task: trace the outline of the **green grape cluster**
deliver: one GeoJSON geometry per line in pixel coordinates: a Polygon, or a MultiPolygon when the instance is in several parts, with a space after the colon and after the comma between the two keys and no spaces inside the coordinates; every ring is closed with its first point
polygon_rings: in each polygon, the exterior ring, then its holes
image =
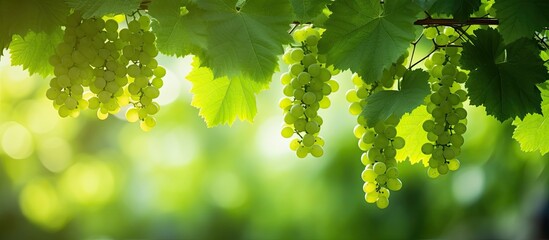
{"type": "Polygon", "coordinates": [[[349,110],[353,115],[358,115],[357,120],[357,124],[354,129],[354,134],[358,141],[358,146],[363,152],[361,157],[361,161],[365,167],[361,177],[364,181],[363,190],[365,193],[365,200],[369,203],[376,203],[378,208],[383,209],[388,206],[390,191],[399,191],[402,187],[402,183],[398,176],[397,162],[395,157],[398,149],[402,149],[406,143],[402,137],[397,136],[397,132],[396,127],[399,121],[398,117],[392,116],[382,122],[378,122],[373,128],[369,128],[366,124],[367,120],[360,113],[367,102],[366,100],[369,95],[375,92],[383,90],[386,87],[391,88],[395,81],[397,75],[403,76],[404,72],[397,74],[398,65],[402,66],[404,61],[400,61],[388,70],[389,75],[385,73],[382,79],[371,84],[367,84],[357,74],[353,75],[353,81],[355,88],[348,91],[346,95],[347,100],[351,103],[349,110]]]}
{"type": "Polygon", "coordinates": [[[389,203],[388,199],[391,191],[399,191],[402,187],[402,183],[399,177],[396,158],[397,150],[403,148],[405,144],[404,138],[397,136],[396,124],[398,126],[399,118],[392,116],[383,122],[379,122],[372,128],[364,128],[363,133],[360,139],[363,149],[368,149],[361,155],[361,162],[366,166],[362,174],[362,178],[364,182],[363,189],[365,193],[365,200],[369,203],[376,203],[377,207],[383,209],[387,207],[389,203]]]}
{"type": "Polygon", "coordinates": [[[280,106],[284,111],[284,124],[281,131],[281,135],[286,138],[291,138],[295,135],[299,136],[293,139],[290,144],[290,148],[294,151],[299,158],[303,158],[310,154],[315,157],[319,157],[323,155],[324,140],[318,135],[324,120],[318,114],[319,108],[328,108],[331,103],[328,97],[329,94],[338,90],[339,86],[337,82],[331,79],[332,75],[339,73],[331,67],[326,66],[325,57],[318,55],[318,50],[317,45],[321,35],[321,31],[310,26],[306,26],[293,32],[293,38],[299,45],[288,49],[283,56],[284,62],[289,65],[289,71],[281,75],[281,81],[284,86],[283,92],[285,97],[280,100],[280,106]]]}
{"type": "MultiPolygon", "coordinates": [[[[466,73],[457,67],[460,56],[460,49],[455,47],[444,47],[437,50],[426,60],[425,65],[431,76],[430,80],[432,92],[427,99],[427,111],[432,115],[431,119],[425,121],[422,126],[427,133],[428,142],[424,144],[421,149],[423,153],[430,156],[429,161],[428,176],[434,178],[446,174],[450,171],[456,171],[461,164],[457,158],[461,152],[461,147],[464,143],[463,134],[467,131],[466,122],[467,112],[463,107],[463,102],[467,100],[467,92],[463,89],[461,85],[466,82],[468,77],[466,73]]],[[[432,38],[436,42],[440,37],[444,40],[448,39],[446,44],[453,43],[459,43],[459,40],[451,28],[446,28],[442,30],[434,29],[439,35],[433,37],[430,34],[425,36],[432,38]]],[[[428,29],[424,31],[434,31],[428,29]]]]}
{"type": "Polygon", "coordinates": [[[159,105],[154,101],[159,95],[159,90],[163,85],[162,77],[166,75],[166,70],[158,64],[155,57],[159,54],[155,44],[156,38],[155,34],[150,31],[150,19],[146,16],[141,16],[138,20],[134,20],[128,23],[128,28],[120,30],[120,39],[125,45],[122,50],[121,62],[128,64],[127,73],[131,80],[127,89],[134,106],[126,111],[126,117],[129,122],[135,122],[140,120],[140,127],[146,131],[152,129],[156,124],[156,119],[152,116],[159,111],[159,105]]]}
{"type": "Polygon", "coordinates": [[[156,120],[151,116],[158,112],[159,105],[152,101],[159,96],[159,89],[162,85],[162,78],[165,74],[165,69],[159,65],[155,59],[158,53],[155,43],[156,37],[150,30],[150,20],[146,15],[128,22],[128,28],[119,30],[119,23],[112,19],[94,18],[83,19],[79,12],[74,12],[68,16],[62,43],[57,46],[54,55],[50,57],[50,63],[54,68],[54,77],[50,81],[50,87],[45,94],[52,102],[61,117],[78,117],[81,111],[89,108],[97,111],[97,117],[102,120],[106,119],[110,114],[116,114],[127,105],[132,105],[127,114],[129,122],[141,121],[141,128],[146,131],[150,130],[156,124],[156,120]]]}

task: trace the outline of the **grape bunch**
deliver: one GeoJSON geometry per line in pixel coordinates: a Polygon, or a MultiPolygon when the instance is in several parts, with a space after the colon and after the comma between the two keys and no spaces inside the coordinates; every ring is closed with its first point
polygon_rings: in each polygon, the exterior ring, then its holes
{"type": "Polygon", "coordinates": [[[128,23],[128,28],[120,30],[120,38],[125,45],[122,50],[121,61],[128,65],[127,69],[127,73],[131,80],[127,88],[133,107],[126,112],[126,117],[129,122],[135,122],[140,120],[140,127],[147,131],[156,126],[156,119],[152,116],[159,111],[159,105],[154,101],[159,95],[159,90],[163,85],[162,77],[166,75],[166,70],[160,66],[154,57],[158,56],[158,51],[155,44],[156,38],[155,34],[150,31],[150,19],[146,16],[141,16],[138,20],[134,20],[128,23]]]}
{"type": "Polygon", "coordinates": [[[431,76],[430,80],[432,92],[427,99],[427,111],[432,115],[431,119],[425,121],[422,126],[427,133],[428,142],[424,144],[421,149],[423,153],[430,156],[429,161],[428,176],[434,178],[446,174],[450,171],[456,171],[460,165],[458,158],[464,141],[463,134],[467,131],[466,122],[467,112],[463,107],[463,102],[467,100],[467,92],[463,90],[461,85],[466,82],[468,77],[466,73],[457,67],[460,56],[460,48],[448,46],[460,42],[452,28],[447,27],[442,30],[431,28],[426,29],[425,36],[434,40],[437,45],[445,46],[438,49],[425,61],[425,65],[431,76]],[[434,35],[431,33],[438,33],[434,35]]]}
{"type": "Polygon", "coordinates": [[[366,84],[358,75],[354,74],[352,79],[355,87],[346,93],[346,98],[351,104],[349,110],[353,115],[358,115],[357,120],[357,124],[354,129],[354,134],[358,139],[358,146],[363,152],[361,157],[361,161],[365,167],[362,173],[362,178],[364,182],[363,189],[365,193],[365,200],[369,203],[376,203],[378,208],[383,209],[389,205],[389,199],[390,191],[399,191],[402,187],[402,183],[398,176],[397,162],[395,157],[398,149],[402,149],[406,143],[402,137],[397,136],[397,132],[396,127],[399,123],[399,119],[393,115],[384,121],[378,123],[372,128],[367,127],[367,120],[360,114],[367,103],[367,97],[371,94],[393,86],[397,75],[402,76],[405,71],[396,71],[398,65],[402,67],[403,59],[396,63],[389,70],[385,71],[382,79],[371,84],[366,84]]]}
{"type": "Polygon", "coordinates": [[[404,138],[397,136],[396,124],[398,126],[399,118],[392,116],[383,122],[378,122],[373,128],[365,129],[360,140],[362,147],[368,149],[361,155],[361,161],[365,166],[362,176],[364,183],[363,189],[365,193],[365,200],[369,203],[376,203],[379,208],[383,209],[387,207],[389,203],[388,199],[391,191],[399,191],[402,187],[402,183],[399,177],[396,158],[397,150],[403,148],[405,143],[404,138]]]}
{"type": "Polygon", "coordinates": [[[281,131],[281,135],[286,138],[291,138],[295,135],[298,135],[290,142],[290,147],[296,154],[300,159],[306,157],[309,153],[315,157],[321,157],[323,153],[324,140],[318,135],[324,120],[318,114],[319,108],[328,108],[331,103],[327,96],[338,89],[339,85],[336,81],[331,79],[332,75],[339,73],[331,67],[326,66],[325,57],[318,55],[318,50],[317,45],[321,35],[321,31],[310,26],[306,26],[293,32],[293,38],[299,44],[288,49],[283,56],[284,62],[289,65],[289,71],[281,75],[281,81],[284,86],[283,92],[285,96],[280,102],[280,106],[284,111],[284,124],[281,131]]]}
{"type": "Polygon", "coordinates": [[[54,55],[50,57],[50,63],[54,68],[54,76],[50,81],[50,87],[45,94],[52,102],[61,117],[78,117],[81,111],[89,108],[97,111],[97,117],[102,120],[107,118],[111,114],[116,114],[127,105],[134,106],[128,109],[127,118],[130,122],[141,121],[141,128],[146,131],[155,126],[156,120],[151,116],[158,112],[159,105],[152,101],[159,96],[159,89],[162,85],[162,78],[166,73],[164,68],[160,66],[154,58],[159,54],[155,44],[156,37],[150,30],[150,19],[146,16],[142,16],[129,22],[127,27],[118,31],[119,23],[112,19],[94,18],[83,19],[79,12],[74,12],[68,16],[62,43],[57,46],[54,55]]]}

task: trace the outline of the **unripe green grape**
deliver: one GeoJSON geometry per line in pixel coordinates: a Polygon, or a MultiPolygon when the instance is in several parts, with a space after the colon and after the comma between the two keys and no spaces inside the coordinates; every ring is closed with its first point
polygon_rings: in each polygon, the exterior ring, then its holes
{"type": "Polygon", "coordinates": [[[456,134],[460,134],[460,135],[465,133],[467,129],[465,124],[461,123],[457,123],[454,127],[455,128],[453,128],[456,134]]]}
{"type": "Polygon", "coordinates": [[[439,45],[444,46],[442,45],[446,45],[448,44],[450,40],[448,36],[443,34],[439,34],[439,35],[435,37],[435,40],[434,38],[436,44],[439,45]]]}
{"type": "Polygon", "coordinates": [[[450,148],[444,148],[443,153],[444,158],[447,159],[454,159],[456,156],[455,152],[450,148]]]}
{"type": "Polygon", "coordinates": [[[353,131],[354,135],[358,140],[358,138],[362,138],[363,136],[366,132],[367,131],[365,127],[359,124],[358,124],[354,127],[353,131]]]}
{"type": "Polygon", "coordinates": [[[397,131],[395,127],[393,126],[387,126],[384,131],[384,135],[388,138],[392,138],[396,137],[397,133],[397,131]]]}
{"type": "Polygon", "coordinates": [[[433,153],[434,148],[433,144],[429,143],[426,143],[422,145],[421,149],[423,154],[424,154],[428,155],[433,153]]]}
{"type": "Polygon", "coordinates": [[[312,46],[316,46],[318,44],[319,38],[318,36],[314,35],[309,35],[306,39],[305,41],[307,45],[312,46]]]}
{"type": "Polygon", "coordinates": [[[404,148],[405,144],[405,140],[401,137],[398,137],[398,136],[394,138],[392,142],[392,146],[396,149],[400,149],[404,148]]]}
{"type": "Polygon", "coordinates": [[[377,200],[376,204],[379,209],[384,209],[388,207],[389,203],[389,201],[387,197],[379,197],[377,200]]]}
{"type": "Polygon", "coordinates": [[[315,140],[315,138],[313,134],[305,134],[303,137],[303,142],[302,142],[304,146],[309,147],[310,147],[314,144],[315,140]]]}
{"type": "Polygon", "coordinates": [[[367,152],[363,152],[363,154],[361,156],[361,163],[366,166],[367,165],[373,163],[373,161],[372,160],[368,158],[368,156],[367,152]]]}
{"type": "Polygon", "coordinates": [[[461,71],[458,71],[456,75],[456,82],[461,83],[465,83],[467,79],[468,78],[466,73],[461,71]]]}
{"type": "Polygon", "coordinates": [[[99,108],[97,111],[97,116],[99,120],[103,120],[107,119],[109,115],[108,111],[102,110],[104,109],[99,108]]]}
{"type": "Polygon", "coordinates": [[[381,135],[377,135],[374,141],[373,145],[377,147],[384,148],[389,145],[389,141],[386,137],[381,135]]]}
{"type": "Polygon", "coordinates": [[[460,135],[455,134],[450,137],[450,142],[452,145],[453,146],[460,147],[462,146],[464,142],[464,138],[460,135]]]}
{"type": "Polygon", "coordinates": [[[292,103],[292,102],[290,98],[284,97],[285,98],[281,98],[281,100],[279,102],[279,106],[281,109],[285,109],[293,104],[292,103]]]}
{"type": "Polygon", "coordinates": [[[423,123],[422,128],[427,132],[432,132],[434,130],[435,126],[435,122],[432,120],[427,120],[423,123]]]}
{"type": "Polygon", "coordinates": [[[372,182],[365,182],[363,186],[363,191],[366,193],[370,193],[375,191],[376,189],[376,184],[372,182]]]}
{"type": "Polygon", "coordinates": [[[357,91],[355,89],[351,89],[347,91],[345,95],[346,96],[346,100],[349,102],[353,103],[354,102],[358,102],[361,100],[357,95],[357,91]]]}
{"type": "Polygon", "coordinates": [[[450,36],[455,34],[455,29],[452,27],[445,27],[443,32],[444,34],[445,35],[450,36]]]}
{"type": "Polygon", "coordinates": [[[305,68],[316,62],[316,57],[312,54],[305,54],[301,62],[302,64],[305,68]]]}
{"type": "Polygon", "coordinates": [[[467,115],[467,111],[463,108],[457,108],[454,110],[456,115],[458,116],[459,120],[466,119],[467,115]]]}
{"type": "Polygon", "coordinates": [[[310,151],[311,155],[313,155],[315,157],[321,157],[323,155],[324,151],[322,147],[323,146],[317,145],[319,144],[315,144],[311,147],[310,151]]]}
{"type": "Polygon", "coordinates": [[[339,89],[339,83],[338,85],[337,81],[333,80],[329,80],[327,83],[329,84],[332,89],[332,92],[337,92],[339,89]]]}
{"type": "Polygon", "coordinates": [[[299,48],[295,48],[297,49],[293,49],[290,53],[290,57],[296,62],[298,62],[302,60],[304,56],[304,52],[303,49],[299,48]]]}
{"type": "Polygon", "coordinates": [[[316,122],[312,121],[308,122],[307,123],[305,129],[307,133],[314,134],[314,133],[318,133],[320,131],[320,127],[316,122]]]}
{"type": "Polygon", "coordinates": [[[297,148],[296,153],[297,157],[301,158],[305,158],[308,154],[309,152],[309,148],[304,146],[301,146],[297,148]]]}
{"type": "Polygon", "coordinates": [[[398,176],[398,169],[395,167],[389,167],[388,169],[387,167],[386,173],[387,177],[392,178],[397,178],[398,176]]]}
{"type": "Polygon", "coordinates": [[[455,105],[459,104],[461,101],[460,102],[460,97],[456,94],[449,94],[447,99],[450,104],[455,105]]]}
{"type": "Polygon", "coordinates": [[[308,73],[312,76],[315,77],[320,76],[321,68],[320,64],[316,63],[312,64],[307,68],[308,73]]]}
{"type": "Polygon", "coordinates": [[[402,183],[400,179],[396,178],[389,178],[387,181],[387,186],[390,190],[395,191],[399,191],[402,187],[402,183]]]}
{"type": "Polygon", "coordinates": [[[310,118],[316,118],[314,117],[318,116],[317,110],[311,108],[307,108],[305,111],[305,116],[309,117],[310,118]]]}
{"type": "Polygon", "coordinates": [[[284,138],[288,138],[292,137],[294,132],[292,128],[288,126],[287,126],[282,129],[281,134],[284,138]]]}
{"type": "Polygon", "coordinates": [[[310,74],[306,72],[302,72],[298,74],[297,78],[298,82],[302,85],[304,85],[310,82],[311,78],[310,74]]]}
{"type": "Polygon", "coordinates": [[[451,171],[455,171],[459,169],[460,165],[460,163],[458,159],[450,159],[448,165],[448,169],[451,171]]]}
{"type": "Polygon", "coordinates": [[[300,144],[298,139],[293,139],[290,143],[290,149],[293,151],[295,151],[302,145],[300,144]]]}
{"type": "Polygon", "coordinates": [[[373,169],[365,169],[362,173],[362,177],[363,181],[368,182],[374,182],[377,176],[378,176],[373,169]]]}
{"type": "Polygon", "coordinates": [[[438,34],[438,32],[436,28],[434,27],[427,27],[429,28],[425,28],[423,31],[424,36],[428,39],[434,39],[438,34]]]}
{"type": "Polygon", "coordinates": [[[444,175],[448,173],[449,169],[447,164],[442,164],[438,166],[437,169],[440,175],[444,175]]]}
{"type": "Polygon", "coordinates": [[[443,53],[439,52],[434,52],[430,57],[429,59],[433,62],[432,63],[436,65],[440,65],[444,63],[445,61],[445,55],[443,53]]]}
{"type": "Polygon", "coordinates": [[[301,117],[304,113],[304,109],[300,104],[297,104],[293,105],[290,109],[290,113],[296,117],[296,118],[301,117]]]}
{"type": "Polygon", "coordinates": [[[301,132],[305,131],[306,126],[307,122],[304,118],[299,118],[295,117],[298,119],[294,122],[294,127],[297,132],[301,132]]]}
{"type": "Polygon", "coordinates": [[[386,167],[385,163],[381,162],[378,162],[374,164],[373,168],[374,172],[378,175],[380,175],[384,174],[387,168],[386,167]]]}
{"type": "Polygon", "coordinates": [[[327,82],[331,79],[332,75],[330,71],[328,69],[324,68],[320,68],[319,75],[319,79],[323,82],[327,82]]]}
{"type": "Polygon", "coordinates": [[[431,178],[436,178],[440,176],[440,174],[437,168],[433,168],[429,167],[427,171],[427,175],[431,178]]]}
{"type": "Polygon", "coordinates": [[[380,197],[384,197],[388,198],[390,195],[390,190],[384,187],[380,187],[379,192],[378,190],[379,196],[380,197]]]}
{"type": "Polygon", "coordinates": [[[446,120],[450,125],[454,125],[458,123],[460,119],[459,118],[455,113],[451,113],[447,115],[446,120]]]}
{"type": "Polygon", "coordinates": [[[365,195],[365,201],[369,203],[376,203],[376,202],[378,199],[378,193],[375,191],[367,193],[365,195]]]}
{"type": "Polygon", "coordinates": [[[325,109],[329,108],[331,104],[331,102],[329,98],[325,97],[323,97],[319,102],[319,104],[320,108],[325,109]]]}

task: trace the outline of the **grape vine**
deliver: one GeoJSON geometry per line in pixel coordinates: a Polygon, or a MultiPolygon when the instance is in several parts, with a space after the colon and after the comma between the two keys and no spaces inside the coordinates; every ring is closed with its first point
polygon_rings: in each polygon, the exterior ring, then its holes
{"type": "MultiPolygon", "coordinates": [[[[519,0],[431,1],[393,0],[389,1],[363,0],[313,1],[307,5],[295,0],[281,1],[221,1],[211,0],[189,1],[132,1],[131,5],[116,1],[98,0],[92,9],[86,1],[75,0],[68,3],[58,1],[59,11],[45,9],[46,14],[38,16],[26,7],[20,10],[28,17],[19,23],[6,23],[0,27],[0,47],[9,48],[12,64],[21,65],[30,72],[52,77],[45,95],[50,100],[60,117],[77,117],[86,109],[94,110],[98,118],[103,120],[114,114],[125,115],[128,122],[138,122],[142,130],[149,131],[157,125],[155,115],[161,110],[158,101],[166,72],[157,59],[159,54],[179,57],[194,55],[193,70],[186,78],[193,84],[193,106],[198,107],[208,126],[233,123],[236,118],[251,121],[257,112],[255,95],[269,86],[272,76],[279,68],[279,62],[288,66],[288,72],[282,73],[280,80],[284,87],[279,106],[283,111],[282,137],[291,138],[290,147],[299,158],[324,156],[324,140],[319,134],[325,122],[318,111],[331,105],[330,94],[340,89],[336,74],[347,70],[355,87],[345,93],[351,115],[358,117],[354,131],[364,168],[362,175],[366,202],[385,208],[389,205],[389,193],[403,188],[397,166],[398,161],[423,162],[429,176],[434,178],[459,168],[461,151],[466,139],[468,109],[483,106],[487,114],[502,122],[511,119],[516,128],[513,136],[525,151],[549,152],[549,136],[531,130],[541,128],[547,117],[547,99],[549,72],[548,16],[541,9],[549,9],[549,2],[542,0],[523,1],[519,0]],[[422,131],[413,136],[397,129],[404,115],[421,108],[427,109],[428,118],[415,123],[422,131]],[[423,136],[421,146],[415,149],[408,143],[423,136]]],[[[14,9],[13,3],[1,2],[0,9],[14,9]]]]}

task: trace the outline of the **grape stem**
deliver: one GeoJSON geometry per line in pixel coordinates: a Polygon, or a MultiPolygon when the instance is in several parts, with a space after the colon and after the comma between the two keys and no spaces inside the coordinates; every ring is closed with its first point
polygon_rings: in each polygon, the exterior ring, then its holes
{"type": "Polygon", "coordinates": [[[149,5],[152,1],[153,0],[142,0],[139,7],[140,10],[147,10],[149,5]]]}
{"type": "Polygon", "coordinates": [[[542,46],[545,50],[549,49],[549,46],[548,43],[544,40],[545,39],[536,33],[535,35],[534,33],[534,38],[539,41],[540,45],[542,45],[541,48],[542,46]]]}
{"type": "Polygon", "coordinates": [[[476,25],[499,25],[499,20],[500,19],[483,17],[479,18],[471,18],[463,22],[464,21],[459,21],[455,19],[439,19],[433,18],[429,17],[422,19],[416,20],[413,25],[421,25],[426,26],[424,25],[435,26],[453,26],[476,25]]]}

